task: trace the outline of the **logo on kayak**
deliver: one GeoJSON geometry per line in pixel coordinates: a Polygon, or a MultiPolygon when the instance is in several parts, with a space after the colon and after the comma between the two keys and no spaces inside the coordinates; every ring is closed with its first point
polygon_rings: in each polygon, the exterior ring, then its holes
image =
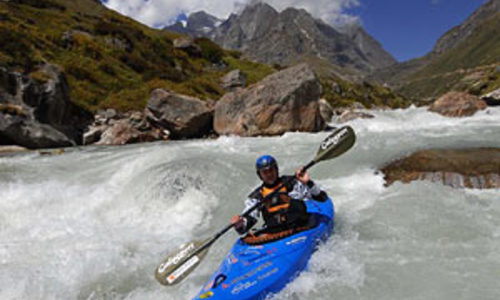
{"type": "Polygon", "coordinates": [[[267,262],[262,264],[241,276],[238,277],[231,281],[231,285],[232,285],[238,282],[249,278],[258,272],[259,272],[272,265],[273,263],[270,261],[267,262]]]}
{"type": "Polygon", "coordinates": [[[320,148],[323,150],[327,149],[329,147],[334,144],[338,144],[339,140],[343,138],[344,136],[348,134],[348,130],[345,128],[342,130],[337,134],[329,138],[321,143],[320,148]]]}
{"type": "Polygon", "coordinates": [[[304,236],[300,237],[293,239],[290,241],[286,242],[286,245],[291,245],[303,242],[307,239],[307,236],[304,236]]]}
{"type": "Polygon", "coordinates": [[[249,288],[257,284],[257,281],[246,281],[248,282],[240,283],[234,287],[231,291],[232,294],[235,295],[236,295],[249,288]]]}
{"type": "Polygon", "coordinates": [[[279,269],[277,267],[273,269],[262,275],[258,276],[258,280],[261,281],[266,278],[272,275],[277,272],[278,272],[279,269]]]}
{"type": "Polygon", "coordinates": [[[189,252],[195,248],[195,245],[192,243],[187,247],[181,251],[176,255],[174,257],[170,257],[167,261],[159,266],[158,271],[159,273],[163,273],[169,266],[173,265],[178,264],[180,260],[187,256],[189,252]]]}

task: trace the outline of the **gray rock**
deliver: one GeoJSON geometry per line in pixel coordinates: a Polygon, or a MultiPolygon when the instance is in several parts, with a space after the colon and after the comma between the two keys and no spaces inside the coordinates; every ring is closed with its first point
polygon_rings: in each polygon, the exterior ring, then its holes
{"type": "Polygon", "coordinates": [[[246,85],[246,76],[238,69],[226,73],[228,74],[224,75],[221,80],[222,84],[222,88],[228,91],[232,91],[236,88],[243,87],[246,85]]]}
{"type": "Polygon", "coordinates": [[[49,78],[44,82],[40,82],[25,75],[10,71],[0,67],[0,102],[4,105],[0,112],[3,116],[0,128],[0,144],[10,143],[30,148],[64,147],[82,143],[82,135],[84,130],[92,121],[92,115],[73,104],[70,100],[69,87],[66,78],[59,68],[54,65],[46,64],[37,69],[49,78]]]}
{"type": "Polygon", "coordinates": [[[487,105],[492,106],[499,106],[500,104],[500,88],[496,90],[482,96],[481,97],[482,100],[486,102],[487,105]]]}
{"type": "Polygon", "coordinates": [[[94,144],[100,140],[102,135],[106,130],[109,127],[105,125],[101,125],[99,126],[91,127],[88,131],[84,133],[83,138],[83,144],[86,145],[94,144]]]}
{"type": "Polygon", "coordinates": [[[334,113],[333,109],[329,103],[324,99],[320,99],[319,102],[319,106],[320,114],[325,123],[327,123],[331,122],[334,113]]]}
{"type": "Polygon", "coordinates": [[[181,37],[183,38],[178,38],[174,40],[174,48],[176,48],[184,51],[194,56],[200,56],[202,52],[201,48],[196,44],[195,43],[193,39],[189,37],[181,37]]]}
{"type": "Polygon", "coordinates": [[[145,111],[146,116],[148,121],[158,128],[168,130],[174,139],[191,138],[202,137],[206,135],[212,130],[213,110],[209,109],[204,102],[196,98],[177,94],[173,92],[161,89],[157,89],[152,92],[145,111]]]}
{"type": "Polygon", "coordinates": [[[374,118],[374,116],[370,114],[362,112],[350,110],[346,110],[337,118],[337,122],[340,123],[345,123],[359,118],[364,119],[369,119],[374,118]]]}
{"type": "Polygon", "coordinates": [[[314,132],[322,130],[325,124],[320,115],[318,101],[321,94],[321,85],[316,75],[308,65],[301,64],[271,75],[254,85],[246,89],[240,89],[224,96],[216,103],[214,118],[214,128],[217,133],[223,135],[234,134],[244,136],[269,135],[278,135],[290,131],[301,131],[314,132]]]}

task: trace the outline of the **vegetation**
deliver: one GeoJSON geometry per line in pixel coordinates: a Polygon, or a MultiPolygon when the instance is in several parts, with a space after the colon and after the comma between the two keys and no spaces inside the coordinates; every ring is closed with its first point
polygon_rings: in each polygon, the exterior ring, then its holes
{"type": "Polygon", "coordinates": [[[195,43],[201,50],[201,56],[174,48],[173,40],[181,35],[165,31],[152,29],[106,8],[94,0],[17,0],[6,2],[0,2],[0,65],[27,73],[41,82],[46,78],[36,69],[39,64],[48,62],[60,65],[66,73],[71,89],[72,100],[77,104],[92,111],[102,108],[114,108],[120,110],[143,109],[152,89],[164,88],[203,99],[218,99],[225,93],[219,86],[220,77],[234,68],[240,68],[248,77],[250,82],[255,82],[276,70],[271,67],[239,59],[240,53],[233,51],[226,51],[207,39],[195,39],[195,43]]]}
{"type": "MultiPolygon", "coordinates": [[[[220,78],[229,71],[239,68],[245,76],[249,85],[284,67],[278,65],[270,66],[243,59],[241,52],[225,50],[206,38],[194,38],[194,45],[202,51],[175,49],[173,41],[181,35],[165,31],[152,29],[106,8],[95,0],[12,0],[8,2],[0,2],[0,65],[30,74],[32,78],[42,82],[48,79],[47,75],[37,69],[40,64],[46,62],[57,64],[63,68],[70,84],[72,101],[78,105],[91,111],[106,108],[112,108],[123,111],[144,109],[152,89],[163,88],[202,99],[219,99],[224,93],[220,86],[220,78]]],[[[368,107],[377,106],[406,107],[410,102],[384,88],[367,84],[355,84],[332,75],[323,60],[313,62],[322,82],[325,98],[335,106],[348,106],[357,101],[368,107]]]]}
{"type": "Polygon", "coordinates": [[[360,103],[367,108],[381,107],[400,108],[404,108],[411,105],[411,101],[401,95],[395,93],[387,88],[365,82],[359,84],[343,80],[337,77],[327,77],[321,79],[323,90],[323,97],[331,104],[335,107],[344,107],[353,105],[356,102],[360,103]]]}
{"type": "Polygon", "coordinates": [[[463,91],[478,95],[483,94],[500,87],[500,70],[498,69],[500,62],[500,12],[486,20],[464,41],[452,49],[441,54],[434,54],[430,61],[426,66],[415,72],[406,78],[401,79],[402,85],[399,91],[403,94],[414,99],[425,98],[435,98],[451,90],[463,91]]]}

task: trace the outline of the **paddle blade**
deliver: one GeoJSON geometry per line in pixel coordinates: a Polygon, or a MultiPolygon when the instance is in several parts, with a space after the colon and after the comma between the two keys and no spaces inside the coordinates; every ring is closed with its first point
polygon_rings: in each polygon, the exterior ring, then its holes
{"type": "Polygon", "coordinates": [[[356,138],[354,131],[350,126],[345,126],[338,129],[326,138],[324,139],[319,148],[315,158],[312,160],[316,163],[320,161],[333,158],[338,156],[344,153],[348,150],[354,145],[356,138]]]}
{"type": "Polygon", "coordinates": [[[182,246],[181,246],[179,250],[171,254],[165,258],[156,270],[155,277],[162,285],[168,286],[177,284],[190,274],[198,265],[208,252],[208,247],[195,255],[193,255],[206,241],[194,241],[182,246]]]}

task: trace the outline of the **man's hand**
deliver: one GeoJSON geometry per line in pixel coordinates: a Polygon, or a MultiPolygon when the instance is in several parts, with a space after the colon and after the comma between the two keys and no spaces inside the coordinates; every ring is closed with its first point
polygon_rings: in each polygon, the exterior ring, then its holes
{"type": "Polygon", "coordinates": [[[236,229],[242,228],[244,224],[244,218],[239,215],[235,215],[230,219],[230,223],[234,225],[236,229]]]}
{"type": "Polygon", "coordinates": [[[308,173],[307,172],[303,172],[303,168],[301,167],[296,170],[295,175],[298,180],[304,184],[306,184],[310,181],[310,177],[308,173]]]}

